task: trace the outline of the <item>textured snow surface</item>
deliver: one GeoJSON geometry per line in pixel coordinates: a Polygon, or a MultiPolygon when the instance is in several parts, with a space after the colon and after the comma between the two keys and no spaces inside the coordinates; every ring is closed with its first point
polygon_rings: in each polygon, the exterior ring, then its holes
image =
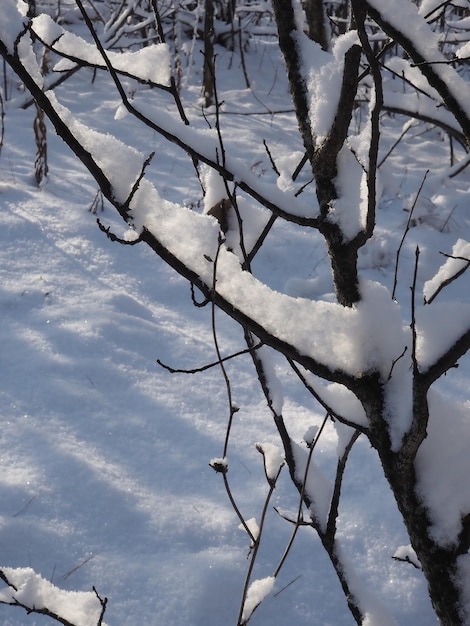
{"type": "MultiPolygon", "coordinates": [[[[109,77],[85,69],[56,90],[59,113],[110,177],[117,199],[126,202],[150,152],[156,154],[131,204],[132,226],[124,225],[109,204],[96,216],[89,212],[97,187],[48,127],[49,179],[38,189],[34,182],[33,109],[18,110],[7,104],[5,143],[0,156],[0,394],[2,410],[0,501],[1,558],[26,601],[42,602],[52,596],[72,610],[100,611],[91,586],[110,599],[105,619],[109,625],[208,626],[236,623],[251,543],[226,497],[220,477],[209,465],[222,464],[248,527],[255,536],[267,488],[263,459],[254,445],[261,441],[268,477],[274,477],[282,461],[280,442],[248,354],[226,361],[237,406],[226,458],[223,447],[229,411],[224,381],[217,367],[192,375],[172,374],[156,365],[156,360],[187,370],[215,362],[210,307],[193,307],[188,285],[144,247],[114,244],[96,227],[96,217],[120,237],[134,241],[144,225],[211,286],[220,229],[215,219],[203,214],[224,192],[217,174],[206,172],[204,198],[189,158],[124,112],[109,77]]],[[[449,180],[448,141],[411,123],[399,144],[388,154],[403,129],[404,118],[385,118],[381,147],[380,190],[376,234],[360,252],[362,302],[349,310],[336,305],[325,246],[315,233],[278,219],[253,266],[255,277],[242,271],[235,224],[219,254],[216,288],[227,300],[305,355],[355,376],[377,367],[386,386],[391,436],[397,447],[410,422],[411,384],[410,286],[413,280],[416,245],[421,249],[415,294],[418,365],[429,368],[470,325],[468,273],[444,288],[432,304],[421,303],[466,262],[442,257],[440,251],[468,257],[468,170],[449,180]],[[396,254],[415,198],[414,219],[395,269],[396,254]],[[433,170],[416,198],[426,169],[433,170]],[[397,291],[391,298],[396,268],[397,291]]],[[[290,178],[302,155],[280,59],[275,47],[260,40],[246,55],[253,90],[244,89],[243,75],[232,54],[219,48],[221,116],[227,165],[237,176],[290,214],[314,217],[318,209],[307,170],[295,182],[290,178]],[[281,173],[275,177],[263,140],[281,173]]],[[[338,532],[369,626],[427,626],[436,623],[421,572],[391,558],[409,542],[374,451],[362,436],[353,447],[344,480],[338,532]]],[[[352,620],[333,571],[314,533],[302,526],[273,591],[273,573],[291,536],[293,526],[270,508],[245,608],[245,618],[263,600],[251,623],[260,626],[347,626],[352,620]]],[[[417,458],[420,492],[431,506],[433,536],[444,545],[455,544],[470,507],[468,448],[468,363],[462,358],[458,369],[450,370],[430,396],[430,430],[417,458]]],[[[304,440],[317,435],[325,414],[281,358],[266,346],[260,353],[275,411],[284,416],[303,479],[308,451],[304,440]]],[[[134,104],[181,140],[193,143],[207,159],[221,153],[212,110],[203,118],[198,107],[190,108],[191,126],[185,128],[163,94],[123,79],[134,104]]],[[[326,524],[337,462],[351,436],[351,428],[329,421],[316,445],[306,482],[314,516],[326,524]]],[[[322,134],[332,121],[327,99],[337,94],[341,47],[352,45],[355,35],[349,35],[329,54],[303,40],[312,89],[318,90],[318,106],[312,118],[322,134]]],[[[352,393],[338,384],[322,383],[312,375],[307,381],[328,406],[354,424],[367,425],[364,410],[352,393]]],[[[344,153],[338,182],[343,190],[362,176],[367,134],[364,130],[344,153]]],[[[246,348],[241,330],[219,312],[214,320],[224,357],[246,348]]],[[[298,495],[283,469],[271,503],[290,520],[298,514],[298,495]]],[[[163,82],[167,66],[164,48],[149,48],[148,58],[124,55],[121,70],[152,65],[153,79],[163,82]]],[[[24,22],[14,0],[3,0],[0,35],[10,47],[24,22]]],[[[412,32],[427,28],[415,10],[400,11],[403,4],[374,0],[375,5],[412,32]]],[[[363,223],[363,186],[354,197],[354,214],[341,201],[333,208],[352,236],[363,223]]],[[[240,193],[241,216],[260,233],[271,214],[240,193]]],[[[45,620],[2,605],[0,620],[6,626],[45,625],[45,620]]],[[[44,37],[64,44],[66,36],[46,17],[35,22],[44,37]]],[[[198,98],[200,76],[194,71],[182,98],[198,98]]],[[[30,71],[38,71],[26,36],[19,48],[30,71]]],[[[407,105],[403,94],[387,90],[388,102],[407,105]]],[[[78,54],[90,54],[78,38],[67,43],[78,54]]],[[[419,101],[422,113],[430,110],[431,97],[419,101]]],[[[459,565],[469,580],[468,556],[459,565]]],[[[453,68],[441,70],[453,78],[453,68]]]]}

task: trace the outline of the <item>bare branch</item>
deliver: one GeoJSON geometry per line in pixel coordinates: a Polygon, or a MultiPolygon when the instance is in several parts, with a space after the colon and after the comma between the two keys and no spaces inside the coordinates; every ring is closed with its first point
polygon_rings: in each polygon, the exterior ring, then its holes
{"type": "Polygon", "coordinates": [[[395,266],[393,287],[392,292],[392,299],[395,299],[395,296],[398,283],[398,269],[400,254],[406,237],[410,229],[413,213],[427,177],[429,171],[428,169],[425,173],[419,188],[409,212],[407,223],[401,240],[399,245],[397,249],[396,256],[395,266]]]}
{"type": "Polygon", "coordinates": [[[253,350],[259,349],[263,344],[260,342],[255,345],[246,349],[237,352],[228,356],[224,357],[220,361],[218,360],[202,366],[195,368],[185,369],[181,369],[173,368],[165,364],[159,359],[156,360],[157,364],[171,373],[178,373],[193,374],[202,372],[212,368],[219,365],[221,361],[223,362],[230,360],[242,355],[249,353],[253,350]]]}
{"type": "MultiPolygon", "coordinates": [[[[300,527],[305,524],[302,511],[305,504],[308,508],[311,503],[306,493],[306,485],[313,452],[330,416],[327,412],[324,418],[316,436],[314,440],[309,446],[309,450],[303,478],[300,483],[296,482],[296,486],[299,492],[299,500],[296,519],[294,521],[294,528],[288,543],[278,565],[275,570],[273,576],[277,577],[285,562],[293,544],[295,538],[300,527]]],[[[313,520],[306,525],[312,525],[319,534],[320,532],[318,525],[313,520]]],[[[296,467],[291,468],[291,474],[296,475],[296,467]]]]}
{"type": "Polygon", "coordinates": [[[359,430],[354,430],[350,439],[337,463],[335,482],[329,510],[328,519],[325,533],[323,535],[323,545],[327,545],[333,547],[335,541],[337,528],[337,522],[341,492],[343,478],[348,458],[353,446],[361,434],[359,430]]]}

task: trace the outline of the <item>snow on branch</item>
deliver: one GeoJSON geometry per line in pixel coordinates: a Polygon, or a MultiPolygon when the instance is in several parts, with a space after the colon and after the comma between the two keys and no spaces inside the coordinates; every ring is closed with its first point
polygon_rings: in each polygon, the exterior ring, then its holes
{"type": "Polygon", "coordinates": [[[453,114],[462,128],[466,137],[470,139],[470,85],[448,64],[446,59],[440,51],[439,35],[433,31],[423,16],[418,13],[418,9],[415,4],[406,0],[395,0],[392,4],[387,0],[366,0],[369,14],[378,25],[406,51],[433,88],[439,93],[449,111],[453,114]]]}
{"type": "Polygon", "coordinates": [[[428,280],[424,285],[423,291],[424,299],[427,304],[431,304],[440,292],[447,286],[462,275],[466,271],[470,265],[470,243],[459,238],[454,245],[450,255],[442,253],[447,259],[443,265],[439,269],[432,279],[428,280]]]}
{"type": "Polygon", "coordinates": [[[275,485],[281,469],[285,463],[284,459],[284,455],[281,449],[273,444],[265,442],[266,443],[257,443],[256,448],[263,456],[265,473],[267,480],[270,485],[275,485]]]}
{"type": "Polygon", "coordinates": [[[271,576],[261,579],[254,580],[249,587],[246,598],[244,603],[241,624],[246,624],[250,618],[253,612],[259,605],[271,592],[274,586],[275,578],[271,576]]]}
{"type": "Polygon", "coordinates": [[[23,608],[28,614],[33,613],[45,615],[66,626],[105,626],[103,619],[108,599],[100,597],[96,591],[90,592],[79,592],[62,590],[43,578],[31,568],[1,568],[0,573],[0,579],[8,586],[0,590],[0,603],[23,608]]]}
{"type": "Polygon", "coordinates": [[[468,516],[470,512],[470,482],[468,478],[470,470],[470,457],[468,453],[468,405],[463,405],[440,396],[437,391],[431,390],[429,394],[429,414],[428,434],[417,454],[415,467],[417,475],[416,487],[418,495],[429,507],[431,525],[428,533],[440,546],[458,546],[461,542],[462,554],[468,551],[468,538],[463,531],[468,527],[468,516]]]}
{"type": "Polygon", "coordinates": [[[26,16],[27,7],[26,4],[21,5],[13,0],[5,0],[2,4],[2,19],[0,22],[0,40],[5,43],[6,48],[10,54],[13,54],[18,43],[19,34],[26,31],[28,20],[26,16]]]}
{"type": "MultiPolygon", "coordinates": [[[[386,289],[378,284],[363,284],[362,301],[355,307],[346,307],[326,301],[314,301],[291,297],[273,290],[242,269],[238,258],[223,245],[218,256],[216,290],[213,289],[213,262],[218,248],[219,226],[215,219],[202,215],[161,198],[153,185],[142,176],[144,156],[108,134],[99,133],[78,122],[70,112],[60,104],[52,92],[43,93],[17,59],[7,55],[7,59],[32,91],[58,132],[95,177],[104,194],[114,205],[126,221],[130,221],[145,242],[180,273],[193,282],[206,294],[214,298],[220,307],[256,334],[259,338],[328,380],[341,382],[350,387],[353,379],[377,370],[385,378],[396,355],[396,346],[402,331],[399,312],[386,289]],[[389,340],[383,341],[382,326],[377,324],[378,319],[389,321],[389,340]],[[284,324],[286,319],[292,320],[289,325],[284,324]],[[187,238],[181,235],[185,233],[192,233],[187,238]],[[126,161],[125,173],[121,166],[126,161]]],[[[197,131],[185,137],[207,154],[216,153],[214,137],[197,131]]],[[[262,195],[265,206],[277,201],[286,202],[286,195],[272,185],[262,188],[257,181],[258,189],[253,195],[262,195]]],[[[231,172],[238,172],[237,164],[226,159],[231,172]]],[[[184,132],[191,131],[181,122],[177,126],[184,132]]],[[[175,122],[167,119],[165,123],[174,126],[175,122]]]]}
{"type": "MultiPolygon", "coordinates": [[[[86,64],[97,67],[106,68],[101,55],[95,45],[87,42],[81,37],[67,31],[55,22],[47,14],[42,14],[32,20],[33,31],[42,42],[64,58],[55,65],[54,71],[60,72],[72,69],[76,63],[86,64]]],[[[170,54],[167,44],[153,44],[133,52],[119,52],[108,51],[107,54],[116,71],[132,76],[140,80],[169,87],[170,83],[170,54]]]]}

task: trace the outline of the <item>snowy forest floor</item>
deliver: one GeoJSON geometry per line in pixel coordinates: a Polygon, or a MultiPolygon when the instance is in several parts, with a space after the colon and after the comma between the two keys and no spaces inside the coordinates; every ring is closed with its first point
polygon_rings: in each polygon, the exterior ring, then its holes
{"type": "MultiPolygon", "coordinates": [[[[177,368],[199,367],[215,359],[209,308],[195,308],[191,301],[189,285],[142,245],[130,247],[110,242],[96,225],[96,217],[120,237],[125,227],[109,205],[95,217],[89,210],[97,187],[48,126],[49,177],[39,190],[34,181],[33,107],[23,110],[7,106],[5,144],[0,156],[0,401],[2,424],[0,439],[0,562],[8,567],[31,567],[63,589],[90,590],[93,584],[109,601],[105,622],[110,626],[228,626],[236,623],[249,546],[226,497],[220,478],[209,466],[210,459],[221,455],[228,411],[224,382],[217,367],[195,375],[171,374],[157,365],[157,359],[177,368]]],[[[467,171],[445,186],[438,174],[450,163],[445,138],[440,153],[422,125],[410,130],[381,168],[383,191],[376,234],[361,256],[361,266],[369,279],[379,276],[392,289],[396,251],[405,230],[409,210],[427,168],[431,169],[414,212],[415,224],[407,236],[399,264],[397,299],[404,305],[410,298],[415,246],[420,245],[419,285],[432,276],[457,239],[470,237],[466,206],[470,184],[467,171]]],[[[401,626],[429,626],[436,622],[420,571],[391,559],[397,548],[409,542],[373,450],[360,438],[353,450],[346,475],[339,525],[342,544],[369,589],[380,596],[401,626]]],[[[232,149],[260,175],[272,168],[260,139],[265,139],[279,168],[292,172],[303,155],[276,46],[259,43],[246,56],[253,89],[243,89],[239,58],[219,49],[218,68],[222,127],[232,149]]],[[[252,626],[345,626],[353,623],[334,573],[313,531],[301,529],[273,592],[253,617],[252,626]]],[[[110,131],[144,151],[157,150],[149,172],[162,196],[200,210],[201,194],[188,157],[128,117],[114,116],[120,102],[105,76],[92,81],[92,72],[82,71],[58,89],[58,97],[92,126],[98,119],[110,131]]],[[[257,442],[279,442],[248,355],[232,360],[228,366],[238,406],[230,448],[229,480],[245,518],[258,517],[267,488],[257,442]]],[[[274,288],[296,295],[325,297],[333,288],[322,242],[280,221],[256,263],[256,272],[274,288]]],[[[300,441],[309,426],[322,423],[323,412],[278,362],[285,395],[284,416],[300,441]]],[[[256,567],[257,577],[272,575],[291,533],[291,526],[271,509],[256,567]]],[[[243,332],[221,313],[215,319],[224,355],[243,349],[243,332]]],[[[336,461],[336,435],[332,426],[323,434],[316,460],[328,474],[336,461]]],[[[444,378],[443,391],[464,401],[468,386],[468,363],[444,378]]],[[[50,624],[49,620],[0,605],[0,621],[6,626],[50,624]]],[[[273,504],[286,511],[297,509],[298,499],[286,472],[277,487],[273,504]]],[[[201,77],[195,69],[183,92],[190,117],[200,125],[205,123],[196,105],[201,77]]],[[[385,155],[406,122],[404,118],[386,118],[381,154],[385,155]]],[[[467,276],[446,291],[449,299],[469,297],[467,276]]],[[[157,105],[163,97],[143,88],[135,96],[157,105]]],[[[304,171],[299,184],[309,179],[304,171]]]]}

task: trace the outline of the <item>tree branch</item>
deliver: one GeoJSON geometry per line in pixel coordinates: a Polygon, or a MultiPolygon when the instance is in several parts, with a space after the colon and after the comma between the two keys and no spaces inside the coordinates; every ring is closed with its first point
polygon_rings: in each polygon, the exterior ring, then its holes
{"type": "Polygon", "coordinates": [[[368,7],[368,12],[370,16],[386,34],[403,48],[408,54],[426,78],[431,86],[440,94],[447,108],[454,116],[460,125],[468,142],[470,139],[470,119],[466,111],[464,106],[450,89],[447,83],[435,68],[435,66],[429,63],[429,59],[424,58],[414,41],[412,41],[394,24],[382,15],[380,11],[369,0],[365,0],[368,7]]]}

